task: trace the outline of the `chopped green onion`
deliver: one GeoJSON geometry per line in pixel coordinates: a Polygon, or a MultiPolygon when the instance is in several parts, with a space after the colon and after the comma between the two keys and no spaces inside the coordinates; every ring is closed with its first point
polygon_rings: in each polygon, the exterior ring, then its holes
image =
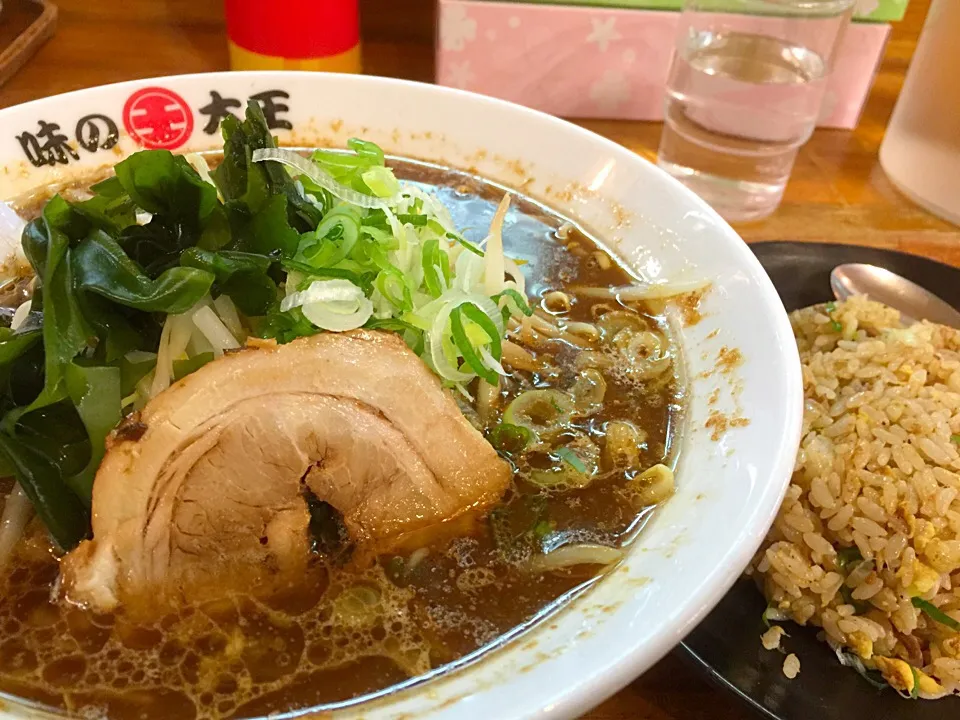
{"type": "Polygon", "coordinates": [[[960,444],[960,434],[952,434],[950,438],[952,443],[956,444],[960,444]]]}
{"type": "Polygon", "coordinates": [[[413,301],[411,289],[405,276],[394,267],[390,266],[379,273],[374,284],[376,288],[384,298],[403,314],[413,311],[413,301]]]}
{"type": "Polygon", "coordinates": [[[380,329],[398,332],[402,332],[409,331],[419,333],[423,331],[404,320],[393,318],[387,318],[379,319],[373,318],[366,323],[364,327],[370,329],[380,329]]]}
{"type": "Polygon", "coordinates": [[[523,452],[533,439],[533,435],[528,428],[507,423],[501,423],[489,430],[489,440],[496,449],[508,456],[513,456],[523,452]]]}
{"type": "Polygon", "coordinates": [[[417,190],[408,186],[403,189],[401,196],[402,199],[411,201],[406,211],[412,215],[423,214],[423,201],[421,197],[413,195],[417,190]]]}
{"type": "Polygon", "coordinates": [[[304,242],[299,253],[304,259],[312,263],[316,262],[317,266],[323,264],[318,261],[320,256],[326,247],[323,242],[317,241],[312,243],[304,242]]]}
{"type": "Polygon", "coordinates": [[[357,138],[350,138],[347,143],[348,147],[356,153],[358,157],[366,159],[373,164],[382,165],[385,161],[385,157],[381,148],[375,143],[357,138]]]}
{"type": "Polygon", "coordinates": [[[843,328],[842,324],[838,321],[832,318],[832,313],[836,311],[836,303],[832,301],[825,304],[825,309],[827,313],[830,318],[830,322],[832,329],[836,332],[842,332],[843,328]]]}
{"type": "Polygon", "coordinates": [[[909,697],[912,699],[917,699],[919,694],[919,677],[917,669],[913,665],[909,665],[913,678],[913,685],[910,692],[909,697]]]}
{"type": "Polygon", "coordinates": [[[358,168],[368,168],[378,164],[369,158],[365,158],[358,155],[336,150],[316,149],[310,159],[314,162],[323,165],[327,171],[336,176],[342,176],[345,172],[354,170],[358,168]]]}
{"type": "Polygon", "coordinates": [[[298,271],[314,277],[345,279],[358,286],[365,289],[371,288],[376,274],[369,272],[359,273],[339,268],[316,268],[308,264],[292,259],[283,258],[280,263],[285,269],[298,271]]]}
{"type": "Polygon", "coordinates": [[[498,304],[503,297],[512,300],[519,312],[526,316],[532,316],[533,311],[526,299],[516,290],[509,288],[490,298],[498,304]]]}
{"type": "Polygon", "coordinates": [[[599,448],[588,440],[586,445],[581,444],[578,448],[581,454],[577,455],[570,447],[564,447],[551,451],[550,458],[561,460],[560,464],[552,466],[548,469],[533,469],[528,472],[526,479],[533,484],[546,489],[555,490],[559,489],[566,490],[581,489],[587,487],[596,475],[599,469],[599,448]]]}
{"type": "Polygon", "coordinates": [[[930,602],[918,597],[912,597],[911,602],[914,607],[920,610],[936,622],[941,624],[956,632],[960,632],[960,622],[955,620],[930,602]]]}
{"type": "Polygon", "coordinates": [[[438,250],[440,261],[439,266],[446,286],[450,287],[452,283],[452,276],[448,256],[446,251],[442,249],[438,250]]]}
{"type": "Polygon", "coordinates": [[[424,275],[424,280],[428,293],[437,299],[450,285],[450,274],[449,263],[446,252],[441,249],[437,238],[431,238],[424,243],[422,251],[422,264],[424,275]]]}
{"type": "Polygon", "coordinates": [[[459,306],[466,318],[480,327],[489,339],[490,351],[494,359],[499,360],[502,356],[502,344],[500,334],[497,328],[492,321],[481,308],[471,302],[467,302],[459,306]]]}
{"type": "Polygon", "coordinates": [[[270,147],[254,149],[251,156],[252,162],[263,162],[272,161],[291,167],[317,185],[323,188],[339,199],[358,207],[371,209],[386,207],[386,201],[367,192],[369,189],[358,175],[356,159],[346,154],[317,150],[309,160],[290,149],[270,147]]]}
{"type": "Polygon", "coordinates": [[[487,335],[495,349],[494,357],[499,359],[501,351],[500,337],[494,325],[484,313],[471,303],[463,303],[451,312],[450,317],[453,340],[467,364],[474,373],[488,382],[495,385],[498,381],[498,376],[496,372],[485,365],[475,347],[468,337],[463,322],[464,317],[479,326],[487,335]]]}
{"type": "Polygon", "coordinates": [[[526,427],[533,433],[535,438],[559,434],[570,422],[575,409],[575,404],[572,396],[560,390],[548,389],[532,389],[522,393],[512,400],[504,412],[503,421],[512,424],[526,427]]]}
{"type": "Polygon", "coordinates": [[[383,198],[391,198],[399,192],[400,186],[391,169],[383,166],[375,166],[361,173],[360,178],[373,195],[383,198]]]}
{"type": "Polygon", "coordinates": [[[340,332],[361,327],[368,321],[373,312],[373,305],[371,300],[365,296],[363,289],[347,280],[339,279],[313,280],[307,289],[288,294],[280,303],[280,311],[285,312],[296,307],[300,307],[304,316],[315,326],[325,330],[340,332]]]}
{"type": "Polygon", "coordinates": [[[362,219],[361,224],[365,231],[370,228],[384,232],[388,232],[390,228],[385,211],[382,209],[378,208],[370,210],[366,216],[362,219]]]}
{"type": "Polygon", "coordinates": [[[421,214],[398,214],[396,217],[400,223],[408,223],[416,227],[425,227],[428,223],[429,219],[427,215],[421,214]]]}
{"type": "MultiPolygon", "coordinates": [[[[864,562],[873,562],[871,561],[864,561],[859,549],[855,546],[851,546],[837,551],[837,565],[839,570],[847,576],[864,562]]],[[[869,607],[865,602],[853,598],[851,589],[844,584],[840,588],[840,592],[845,604],[852,605],[857,613],[861,613],[866,612],[869,607]]]]}
{"type": "MultiPolygon", "coordinates": [[[[771,626],[771,621],[778,622],[782,622],[789,619],[787,615],[777,608],[771,605],[768,605],[763,612],[761,618],[765,627],[769,629],[771,626]]],[[[785,632],[784,636],[788,636],[785,632]]]]}
{"type": "Polygon", "coordinates": [[[364,266],[371,265],[380,270],[393,270],[400,272],[389,260],[388,252],[399,249],[399,242],[390,243],[367,236],[372,228],[366,228],[362,237],[351,256],[352,261],[364,266]],[[356,258],[360,258],[359,262],[356,258]]]}
{"type": "Polygon", "coordinates": [[[850,565],[855,563],[857,564],[864,559],[863,558],[858,547],[856,546],[850,546],[852,547],[843,548],[837,551],[837,564],[839,569],[844,570],[850,565]]]}
{"type": "Polygon", "coordinates": [[[555,456],[565,462],[578,472],[583,474],[587,474],[587,467],[579,457],[569,448],[565,447],[561,447],[552,453],[555,456]]]}
{"type": "Polygon", "coordinates": [[[535,541],[540,542],[547,536],[554,531],[556,527],[556,523],[552,520],[542,519],[534,527],[532,531],[533,537],[535,541]]]}
{"type": "Polygon", "coordinates": [[[462,245],[465,249],[478,256],[483,258],[484,253],[481,249],[458,234],[450,232],[446,232],[446,237],[462,245]]]}
{"type": "Polygon", "coordinates": [[[404,578],[405,572],[405,562],[403,557],[399,556],[393,556],[388,562],[385,568],[385,571],[389,579],[394,583],[399,585],[404,578]]]}
{"type": "Polygon", "coordinates": [[[310,261],[312,267],[332,267],[348,256],[359,238],[361,226],[359,221],[353,213],[342,210],[338,207],[326,215],[314,232],[305,234],[301,240],[298,254],[310,261]]]}
{"type": "Polygon", "coordinates": [[[425,228],[439,237],[446,237],[448,231],[447,230],[445,225],[437,219],[433,217],[427,216],[428,220],[425,228]]]}

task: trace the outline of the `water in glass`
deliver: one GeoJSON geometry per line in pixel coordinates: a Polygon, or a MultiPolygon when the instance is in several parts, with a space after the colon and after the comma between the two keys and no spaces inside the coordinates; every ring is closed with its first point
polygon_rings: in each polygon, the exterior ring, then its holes
{"type": "Polygon", "coordinates": [[[669,77],[665,110],[665,124],[657,163],[699,194],[728,220],[750,220],[770,214],[779,203],[799,147],[810,137],[819,113],[827,72],[825,60],[812,50],[777,37],[738,31],[690,31],[687,41],[680,44],[669,77]]]}

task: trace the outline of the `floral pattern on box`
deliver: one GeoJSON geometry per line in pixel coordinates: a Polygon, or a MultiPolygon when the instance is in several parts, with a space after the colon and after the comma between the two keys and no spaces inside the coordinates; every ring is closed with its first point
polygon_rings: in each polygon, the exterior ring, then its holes
{"type": "MultiPolygon", "coordinates": [[[[503,98],[563,117],[662,120],[664,90],[675,40],[678,15],[674,13],[622,9],[487,2],[480,0],[440,0],[437,83],[503,98]]],[[[848,28],[826,91],[820,127],[854,128],[870,88],[890,30],[887,24],[854,24],[848,28]]]]}

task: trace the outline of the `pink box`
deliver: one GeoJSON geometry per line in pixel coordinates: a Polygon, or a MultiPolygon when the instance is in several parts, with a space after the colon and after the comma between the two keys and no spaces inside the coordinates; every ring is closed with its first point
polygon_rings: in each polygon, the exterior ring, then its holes
{"type": "MultiPolygon", "coordinates": [[[[678,13],[627,9],[491,2],[482,0],[440,0],[436,82],[517,102],[556,115],[575,118],[602,118],[662,121],[664,90],[675,39],[678,13]]],[[[873,81],[891,29],[888,24],[853,23],[847,30],[827,89],[819,127],[855,128],[873,81]]]]}

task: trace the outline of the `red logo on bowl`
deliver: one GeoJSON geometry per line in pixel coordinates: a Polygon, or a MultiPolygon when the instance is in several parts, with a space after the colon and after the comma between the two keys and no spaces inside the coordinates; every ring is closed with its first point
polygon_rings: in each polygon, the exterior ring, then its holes
{"type": "Polygon", "coordinates": [[[160,87],[149,87],[138,90],[127,99],[123,109],[123,120],[126,131],[137,142],[147,148],[172,150],[180,147],[191,137],[194,125],[193,112],[181,96],[170,90],[160,87]]]}

